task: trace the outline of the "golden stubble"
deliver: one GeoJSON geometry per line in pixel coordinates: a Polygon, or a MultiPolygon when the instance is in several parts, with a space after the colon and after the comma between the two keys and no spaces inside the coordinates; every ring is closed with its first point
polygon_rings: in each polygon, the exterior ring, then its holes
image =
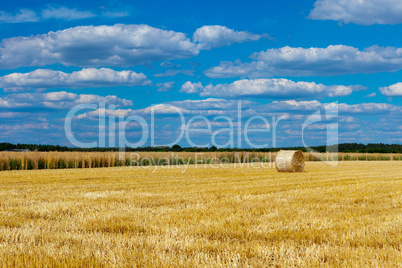
{"type": "Polygon", "coordinates": [[[129,167],[53,170],[13,171],[0,172],[0,266],[44,267],[103,267],[140,267],[153,266],[174,267],[207,266],[211,267],[316,266],[349,267],[399,267],[402,262],[402,166],[400,161],[362,162],[350,162],[344,161],[336,169],[319,162],[307,162],[304,173],[278,173],[273,166],[255,168],[230,164],[215,168],[191,165],[184,173],[180,167],[152,170],[141,167],[129,167]]]}

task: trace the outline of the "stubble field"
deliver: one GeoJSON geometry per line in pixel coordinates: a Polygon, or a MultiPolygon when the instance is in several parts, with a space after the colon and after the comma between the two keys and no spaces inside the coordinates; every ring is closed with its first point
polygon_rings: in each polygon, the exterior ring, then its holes
{"type": "Polygon", "coordinates": [[[177,267],[195,266],[230,267],[294,266],[298,267],[315,266],[357,267],[402,267],[402,162],[398,161],[343,161],[336,169],[319,162],[306,162],[306,171],[302,173],[279,173],[266,162],[264,168],[231,164],[209,167],[192,165],[185,171],[183,166],[161,167],[155,171],[141,167],[127,167],[56,170],[1,171],[0,176],[0,266],[6,267],[69,266],[81,267],[96,266],[139,267],[154,266],[177,267]]]}

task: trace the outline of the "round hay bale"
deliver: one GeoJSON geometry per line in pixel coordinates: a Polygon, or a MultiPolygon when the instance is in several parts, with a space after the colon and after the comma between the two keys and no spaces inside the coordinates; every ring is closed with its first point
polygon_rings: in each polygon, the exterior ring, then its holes
{"type": "Polygon", "coordinates": [[[304,171],[305,161],[304,155],[300,150],[294,151],[293,151],[282,150],[277,153],[276,158],[276,167],[279,173],[280,172],[302,172],[304,171]]]}

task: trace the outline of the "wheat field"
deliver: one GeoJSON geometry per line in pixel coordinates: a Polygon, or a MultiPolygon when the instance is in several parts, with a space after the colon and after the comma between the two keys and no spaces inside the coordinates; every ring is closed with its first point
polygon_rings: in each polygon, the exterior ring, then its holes
{"type": "MultiPolygon", "coordinates": [[[[203,162],[236,163],[251,162],[274,162],[276,157],[276,152],[215,152],[120,152],[122,153],[114,152],[11,152],[5,151],[0,153],[0,171],[15,170],[59,169],[74,168],[95,168],[102,167],[164,165],[176,165],[191,164],[203,162]]],[[[402,154],[397,153],[311,153],[304,153],[306,161],[392,161],[402,161],[402,154]]]]}
{"type": "Polygon", "coordinates": [[[261,165],[248,165],[228,164],[217,166],[171,166],[154,169],[142,167],[118,167],[110,168],[6,171],[0,172],[0,267],[7,267],[185,267],[327,267],[402,267],[402,161],[343,161],[335,169],[321,162],[307,162],[304,173],[279,173],[268,163],[261,165]]]}

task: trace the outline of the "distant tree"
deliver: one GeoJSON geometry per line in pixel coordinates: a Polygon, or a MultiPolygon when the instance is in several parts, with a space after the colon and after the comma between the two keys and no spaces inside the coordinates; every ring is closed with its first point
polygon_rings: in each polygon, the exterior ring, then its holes
{"type": "Polygon", "coordinates": [[[179,145],[175,144],[177,145],[173,145],[172,147],[172,151],[179,152],[179,151],[183,151],[183,148],[179,145]]]}

